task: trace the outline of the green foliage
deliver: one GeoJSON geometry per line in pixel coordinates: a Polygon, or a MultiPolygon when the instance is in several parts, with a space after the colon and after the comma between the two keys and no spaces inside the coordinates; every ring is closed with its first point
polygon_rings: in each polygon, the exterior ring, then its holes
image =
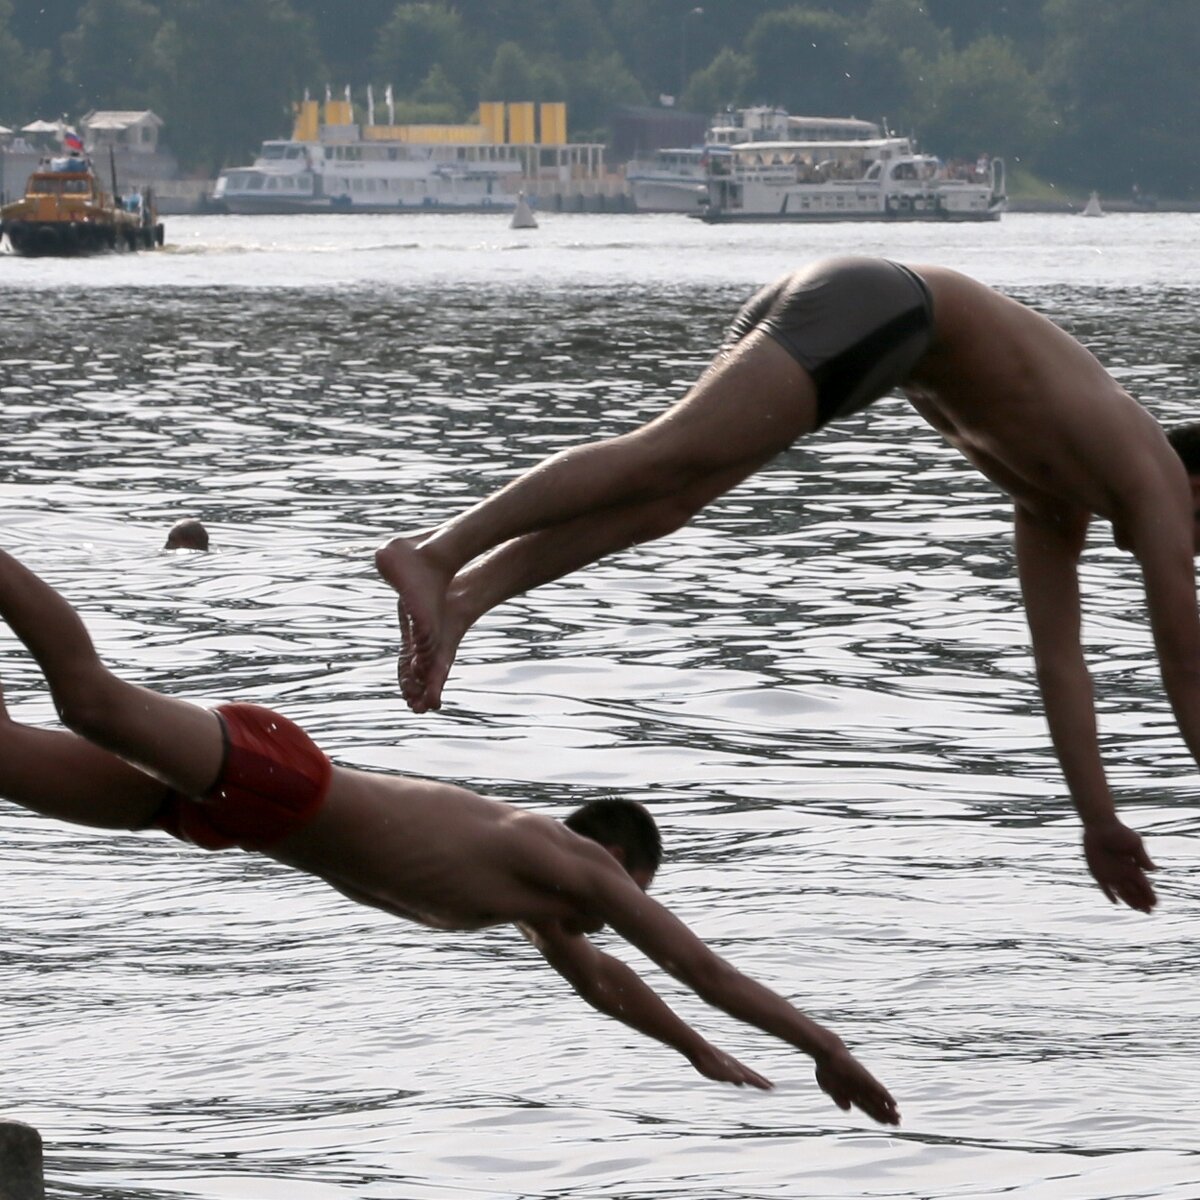
{"type": "Polygon", "coordinates": [[[671,95],[693,112],[757,102],[782,106],[798,114],[857,115],[918,135],[923,146],[944,156],[997,152],[1049,179],[1109,190],[1139,186],[1166,195],[1200,194],[1200,162],[1192,147],[1200,113],[1195,64],[1200,60],[1200,0],[403,0],[0,0],[0,122],[15,127],[34,117],[79,116],[89,108],[153,107],[166,122],[164,139],[187,164],[206,170],[250,155],[264,137],[287,134],[295,100],[352,83],[359,103],[366,83],[392,85],[400,111],[435,114],[438,121],[467,119],[480,99],[567,100],[571,136],[602,136],[616,106],[671,95]]]}
{"type": "Polygon", "coordinates": [[[474,43],[457,12],[438,3],[406,3],[398,6],[379,33],[378,42],[372,61],[374,77],[392,84],[397,95],[408,95],[422,85],[434,67],[440,67],[453,87],[463,94],[474,93],[478,71],[474,43]]]}
{"type": "Polygon", "coordinates": [[[1054,49],[1047,59],[1046,77],[1062,113],[1062,132],[1055,144],[1066,156],[1071,177],[1086,186],[1128,189],[1134,184],[1177,195],[1200,194],[1200,178],[1195,151],[1196,130],[1200,121],[1200,93],[1196,86],[1196,65],[1200,58],[1200,10],[1194,0],[1156,0],[1149,4],[1136,0],[1048,0],[1045,14],[1054,49]]]}
{"type": "Polygon", "coordinates": [[[706,68],[693,74],[681,99],[682,107],[690,111],[713,114],[731,106],[744,106],[748,104],[754,79],[754,69],[749,57],[724,48],[706,68]]]}
{"type": "Polygon", "coordinates": [[[290,132],[292,106],[317,72],[317,52],[310,26],[294,12],[288,0],[170,0],[165,6],[167,18],[155,40],[153,52],[159,78],[155,107],[170,129],[170,143],[182,161],[210,171],[253,154],[262,138],[290,132]]]}
{"type": "Polygon", "coordinates": [[[426,77],[412,95],[412,99],[416,104],[435,108],[453,115],[439,119],[439,123],[456,122],[464,115],[464,103],[461,94],[450,81],[440,64],[435,64],[426,77]]]}
{"type": "Polygon", "coordinates": [[[798,7],[770,13],[755,22],[746,39],[746,50],[755,70],[757,100],[781,106],[795,113],[832,116],[852,111],[851,62],[849,39],[852,27],[848,20],[832,12],[798,7]]]}
{"type": "Polygon", "coordinates": [[[0,123],[16,128],[34,116],[34,109],[46,87],[50,72],[50,56],[48,51],[32,52],[26,49],[11,30],[13,11],[11,0],[0,0],[0,123]]]}
{"type": "Polygon", "coordinates": [[[1022,65],[1010,40],[987,34],[958,52],[948,50],[917,72],[922,86],[913,104],[913,117],[924,145],[945,157],[973,157],[981,153],[1009,158],[1034,155],[1045,141],[1050,105],[1037,79],[1022,65]]]}
{"type": "Polygon", "coordinates": [[[145,0],[88,0],[79,10],[77,26],[62,39],[64,61],[63,76],[75,88],[72,107],[81,112],[96,108],[139,110],[149,107],[153,75],[153,44],[163,22],[159,10],[145,0]]]}
{"type": "Polygon", "coordinates": [[[612,112],[621,105],[645,104],[646,96],[637,80],[625,66],[618,54],[607,55],[598,54],[575,66],[566,81],[568,110],[572,130],[591,130],[602,135],[612,112]]]}
{"type": "Polygon", "coordinates": [[[498,47],[490,69],[480,85],[480,97],[485,100],[514,102],[541,98],[534,96],[535,78],[533,65],[527,54],[514,42],[504,42],[498,47]]]}

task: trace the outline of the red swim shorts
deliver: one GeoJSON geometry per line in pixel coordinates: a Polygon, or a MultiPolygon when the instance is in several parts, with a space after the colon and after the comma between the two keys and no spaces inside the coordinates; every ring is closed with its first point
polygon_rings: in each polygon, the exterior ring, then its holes
{"type": "Polygon", "coordinates": [[[303,826],[315,815],[326,797],[332,771],[330,760],[297,724],[269,709],[257,705],[238,703],[219,706],[215,711],[222,723],[225,745],[223,764],[216,783],[205,797],[194,799],[170,792],[155,824],[174,836],[210,851],[237,846],[255,851],[267,848],[303,826]]]}

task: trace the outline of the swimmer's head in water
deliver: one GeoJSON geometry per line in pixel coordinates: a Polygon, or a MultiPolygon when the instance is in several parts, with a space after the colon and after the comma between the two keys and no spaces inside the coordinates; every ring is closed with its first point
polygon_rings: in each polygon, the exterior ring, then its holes
{"type": "Polygon", "coordinates": [[[592,801],[571,813],[563,822],[568,828],[606,848],[619,850],[618,859],[629,874],[645,887],[657,872],[662,856],[661,836],[653,818],[643,805],[631,800],[612,798],[592,801]]]}
{"type": "Polygon", "coordinates": [[[180,520],[169,530],[164,548],[168,550],[192,550],[207,551],[209,547],[209,536],[203,524],[197,519],[191,518],[180,520]]]}

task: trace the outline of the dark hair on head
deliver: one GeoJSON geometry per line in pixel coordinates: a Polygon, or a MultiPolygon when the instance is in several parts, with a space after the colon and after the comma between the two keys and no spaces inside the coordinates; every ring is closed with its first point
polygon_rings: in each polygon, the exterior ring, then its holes
{"type": "Polygon", "coordinates": [[[1167,439],[1181,459],[1188,474],[1200,476],[1200,422],[1191,422],[1175,426],[1167,431],[1167,439]]]}
{"type": "Polygon", "coordinates": [[[603,846],[619,846],[624,852],[626,870],[648,869],[656,873],[662,857],[661,835],[653,818],[644,806],[634,801],[618,798],[592,800],[573,812],[565,819],[564,824],[575,833],[594,841],[603,846]]]}

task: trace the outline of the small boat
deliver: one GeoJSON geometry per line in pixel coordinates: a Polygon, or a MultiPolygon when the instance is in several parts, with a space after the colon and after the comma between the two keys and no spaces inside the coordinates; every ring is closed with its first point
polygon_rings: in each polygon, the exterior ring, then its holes
{"type": "Polygon", "coordinates": [[[91,163],[81,152],[46,159],[28,178],[23,198],[0,208],[0,235],[6,238],[14,254],[25,256],[76,256],[120,250],[152,249],[163,244],[164,230],[157,218],[152,195],[135,193],[122,199],[102,188],[91,163]]]}
{"type": "Polygon", "coordinates": [[[1100,203],[1097,191],[1092,191],[1086,205],[1080,215],[1087,217],[1101,217],[1105,215],[1100,203]]]}

